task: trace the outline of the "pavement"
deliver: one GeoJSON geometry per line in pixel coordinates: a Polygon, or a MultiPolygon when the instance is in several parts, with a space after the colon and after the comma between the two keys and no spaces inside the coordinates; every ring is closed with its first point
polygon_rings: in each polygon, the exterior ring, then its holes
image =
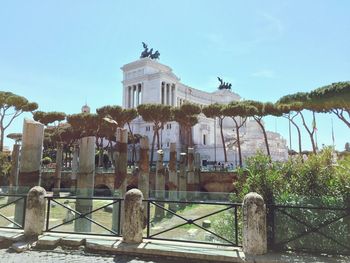
{"type": "Polygon", "coordinates": [[[171,263],[180,262],[193,263],[208,262],[255,263],[302,263],[306,262],[311,263],[341,263],[350,262],[350,257],[315,255],[296,253],[271,253],[261,256],[253,256],[247,255],[238,247],[230,247],[214,245],[156,240],[145,240],[139,244],[127,244],[123,243],[120,237],[113,237],[86,235],[55,233],[45,233],[39,237],[37,241],[24,239],[23,231],[17,230],[8,230],[0,229],[0,263],[6,263],[17,262],[21,263],[32,262],[36,263],[47,262],[67,262],[72,263],[77,262],[81,263],[90,262],[117,262],[124,263],[128,262],[135,263],[171,263]]]}
{"type": "MultiPolygon", "coordinates": [[[[25,251],[21,253],[18,253],[12,250],[6,249],[0,249],[0,263],[54,263],[58,262],[81,263],[128,263],[126,262],[135,263],[177,263],[184,262],[178,259],[157,258],[122,255],[100,254],[93,254],[85,252],[81,249],[75,250],[68,250],[67,248],[63,249],[59,247],[53,250],[39,250],[41,251],[33,250],[25,251]]],[[[194,263],[197,261],[187,261],[186,259],[186,263],[194,263]]]]}

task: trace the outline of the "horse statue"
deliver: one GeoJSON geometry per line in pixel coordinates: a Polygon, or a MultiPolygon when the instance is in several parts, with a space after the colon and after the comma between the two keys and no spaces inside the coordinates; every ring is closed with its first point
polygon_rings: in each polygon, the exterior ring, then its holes
{"type": "Polygon", "coordinates": [[[218,88],[219,90],[226,89],[231,89],[232,85],[231,83],[225,82],[219,77],[216,78],[219,80],[220,84],[218,88]]]}
{"type": "Polygon", "coordinates": [[[140,57],[140,58],[144,58],[148,57],[152,59],[159,59],[160,54],[158,50],[154,53],[153,54],[153,49],[152,47],[149,51],[148,49],[148,45],[146,43],[142,42],[143,47],[144,49],[141,54],[140,57]]]}

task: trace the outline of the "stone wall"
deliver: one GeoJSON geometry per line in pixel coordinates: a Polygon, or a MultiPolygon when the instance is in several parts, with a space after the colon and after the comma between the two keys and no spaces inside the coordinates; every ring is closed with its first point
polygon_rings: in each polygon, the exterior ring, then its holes
{"type": "MultiPolygon", "coordinates": [[[[237,175],[232,172],[201,172],[200,179],[200,187],[201,191],[212,192],[233,192],[235,189],[233,184],[237,179],[237,175]]],[[[95,178],[95,187],[103,185],[107,186],[109,189],[113,189],[114,185],[114,173],[96,173],[95,178]]],[[[54,184],[54,172],[42,172],[42,185],[47,191],[51,190],[54,184]]],[[[72,188],[71,172],[63,171],[62,173],[61,184],[62,188],[72,188]]],[[[127,182],[128,188],[138,185],[138,178],[136,174],[128,174],[127,178],[127,182]]],[[[155,173],[151,171],[150,176],[150,188],[151,190],[155,189],[155,173]]],[[[166,190],[170,189],[167,184],[169,181],[167,171],[165,181],[166,179],[166,190]]]]}

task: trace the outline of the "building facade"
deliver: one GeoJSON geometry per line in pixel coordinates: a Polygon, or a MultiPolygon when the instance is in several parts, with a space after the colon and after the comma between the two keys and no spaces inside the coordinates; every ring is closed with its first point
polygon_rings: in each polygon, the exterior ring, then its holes
{"type": "MultiPolygon", "coordinates": [[[[154,60],[146,57],[124,65],[121,69],[123,72],[123,108],[136,108],[139,104],[154,103],[158,103],[175,107],[180,106],[185,102],[188,102],[203,106],[209,105],[215,103],[226,104],[232,101],[238,101],[242,98],[237,94],[227,89],[217,90],[211,93],[196,89],[181,83],[179,78],[174,74],[171,68],[154,60]]],[[[192,128],[192,135],[196,151],[200,153],[202,164],[210,162],[224,162],[224,157],[223,148],[219,130],[218,121],[214,119],[208,118],[205,115],[199,114],[199,123],[192,128]]],[[[242,136],[241,140],[241,144],[243,159],[253,155],[259,150],[266,152],[262,131],[254,120],[248,120],[241,132],[242,136]]],[[[229,165],[236,166],[238,162],[238,155],[237,148],[234,143],[235,137],[233,121],[228,118],[224,118],[224,135],[229,165]]],[[[162,148],[165,152],[165,160],[169,159],[169,147],[171,142],[179,142],[180,131],[179,124],[175,122],[168,122],[160,133],[162,148]]],[[[271,154],[273,160],[286,160],[288,156],[288,151],[285,140],[277,133],[267,131],[271,154]]],[[[153,134],[152,124],[144,122],[140,116],[133,121],[131,125],[133,132],[144,136],[148,136],[151,142],[153,134]]]]}

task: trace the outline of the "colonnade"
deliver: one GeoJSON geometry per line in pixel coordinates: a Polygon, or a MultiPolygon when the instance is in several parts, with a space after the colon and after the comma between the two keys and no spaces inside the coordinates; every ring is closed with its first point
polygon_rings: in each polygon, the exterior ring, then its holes
{"type": "Polygon", "coordinates": [[[132,108],[136,107],[140,104],[142,103],[142,85],[140,84],[135,84],[137,85],[132,85],[127,87],[126,94],[127,104],[127,108],[132,108]]]}
{"type": "Polygon", "coordinates": [[[176,97],[175,90],[175,84],[168,83],[162,82],[161,85],[161,104],[175,106],[175,95],[176,97]]]}

